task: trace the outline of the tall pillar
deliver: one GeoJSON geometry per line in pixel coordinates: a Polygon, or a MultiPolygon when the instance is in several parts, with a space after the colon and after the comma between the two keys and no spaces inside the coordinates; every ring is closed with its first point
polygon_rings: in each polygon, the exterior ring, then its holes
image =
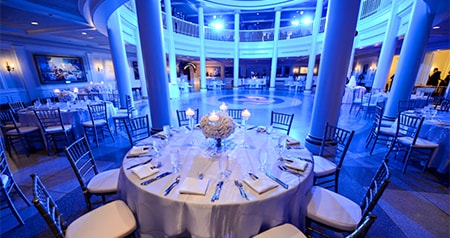
{"type": "Polygon", "coordinates": [[[122,29],[120,19],[120,14],[118,9],[109,17],[107,24],[108,30],[108,38],[110,43],[111,53],[114,69],[114,71],[117,83],[117,87],[120,99],[120,108],[126,108],[126,95],[131,96],[133,106],[134,102],[129,75],[129,65],[127,59],[126,50],[124,44],[122,33],[122,29]]]}
{"type": "Polygon", "coordinates": [[[311,40],[311,46],[309,54],[308,66],[308,70],[306,80],[305,90],[305,94],[307,94],[311,93],[313,80],[314,68],[316,60],[317,35],[319,34],[321,20],[323,5],[323,0],[317,0],[316,4],[315,17],[313,23],[313,28],[311,40]]]}
{"type": "Polygon", "coordinates": [[[141,83],[141,93],[143,98],[148,98],[147,82],[145,75],[145,70],[143,62],[143,58],[141,44],[140,40],[139,29],[136,29],[135,36],[136,34],[136,49],[138,68],[140,81],[141,83]]]}
{"type": "Polygon", "coordinates": [[[237,89],[239,85],[239,53],[240,29],[240,11],[236,10],[234,16],[234,58],[233,77],[233,89],[237,89]]]}
{"type": "Polygon", "coordinates": [[[148,99],[151,112],[152,131],[161,131],[164,125],[170,125],[170,105],[168,85],[168,80],[166,70],[166,60],[164,48],[163,33],[163,28],[160,1],[136,0],[137,19],[139,28],[143,58],[144,67],[147,80],[148,99]]]}
{"type": "Polygon", "coordinates": [[[176,59],[175,46],[174,37],[173,24],[171,6],[171,0],[164,0],[164,3],[166,11],[165,12],[167,28],[167,37],[169,41],[168,48],[169,63],[170,73],[170,79],[169,79],[171,83],[177,83],[177,72],[176,59]]]}
{"type": "Polygon", "coordinates": [[[397,11],[398,5],[396,0],[392,0],[391,13],[381,49],[380,54],[377,65],[377,69],[372,87],[373,88],[379,88],[384,89],[387,80],[389,76],[389,73],[393,58],[395,54],[396,45],[397,41],[397,35],[400,23],[400,19],[397,15],[397,11]]]}
{"type": "Polygon", "coordinates": [[[273,54],[271,64],[271,68],[270,85],[270,89],[273,90],[275,89],[276,75],[277,68],[278,50],[279,33],[280,29],[281,9],[279,8],[275,8],[275,20],[274,31],[273,50],[273,54]]]}
{"type": "Polygon", "coordinates": [[[330,0],[328,5],[327,22],[325,31],[323,51],[319,68],[317,87],[314,100],[310,131],[306,139],[305,146],[314,153],[318,152],[325,127],[327,122],[333,125],[337,125],[341,103],[345,86],[345,81],[354,38],[357,21],[358,12],[360,4],[360,0],[330,0]],[[346,16],[342,17],[344,11],[346,16]]]}
{"type": "Polygon", "coordinates": [[[391,89],[389,97],[387,101],[384,116],[388,118],[396,118],[398,110],[398,100],[409,100],[416,78],[425,50],[430,30],[434,16],[431,12],[427,4],[422,0],[415,0],[409,23],[409,27],[404,39],[401,50],[393,83],[391,89]]]}
{"type": "Polygon", "coordinates": [[[200,84],[201,91],[206,91],[206,70],[205,49],[205,44],[204,23],[204,11],[203,6],[200,5],[198,8],[198,14],[199,30],[200,50],[200,84]]]}

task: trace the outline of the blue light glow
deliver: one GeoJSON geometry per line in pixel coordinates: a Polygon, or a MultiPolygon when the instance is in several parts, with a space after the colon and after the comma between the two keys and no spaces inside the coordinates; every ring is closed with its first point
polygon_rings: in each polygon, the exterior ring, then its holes
{"type": "Polygon", "coordinates": [[[220,30],[224,28],[224,26],[223,22],[219,21],[212,21],[214,22],[210,23],[210,26],[217,30],[220,30]]]}
{"type": "Polygon", "coordinates": [[[307,25],[311,24],[312,23],[312,19],[309,17],[304,17],[301,21],[302,24],[307,25]]]}
{"type": "Polygon", "coordinates": [[[291,25],[296,26],[300,25],[299,24],[299,20],[291,20],[291,25]]]}

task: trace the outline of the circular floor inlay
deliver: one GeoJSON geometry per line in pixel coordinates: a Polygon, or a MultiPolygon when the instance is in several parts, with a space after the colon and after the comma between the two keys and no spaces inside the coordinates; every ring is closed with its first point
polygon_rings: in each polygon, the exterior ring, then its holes
{"type": "Polygon", "coordinates": [[[217,101],[228,103],[226,104],[247,105],[267,105],[280,104],[284,102],[284,100],[278,97],[257,96],[247,95],[248,96],[244,96],[238,95],[240,96],[230,96],[220,97],[217,101]]]}

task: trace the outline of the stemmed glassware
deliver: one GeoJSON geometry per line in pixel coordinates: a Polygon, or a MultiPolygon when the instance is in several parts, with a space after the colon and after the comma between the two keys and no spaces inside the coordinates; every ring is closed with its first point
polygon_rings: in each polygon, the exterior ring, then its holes
{"type": "Polygon", "coordinates": [[[284,150],[285,152],[286,144],[286,137],[285,135],[281,135],[278,139],[278,142],[276,148],[278,152],[279,156],[279,159],[282,159],[283,155],[284,150]]]}
{"type": "Polygon", "coordinates": [[[180,161],[180,154],[178,149],[173,149],[175,150],[171,150],[170,155],[170,159],[172,166],[173,172],[176,173],[180,171],[179,165],[180,161]]]}
{"type": "Polygon", "coordinates": [[[192,146],[194,146],[194,139],[193,135],[194,135],[193,131],[194,127],[194,119],[195,111],[193,109],[189,108],[186,111],[186,116],[188,117],[189,121],[189,125],[191,133],[190,137],[190,141],[189,145],[192,146]]]}
{"type": "Polygon", "coordinates": [[[247,129],[247,121],[251,115],[251,113],[247,110],[249,109],[244,109],[241,114],[242,119],[243,131],[244,129],[243,136],[243,142],[242,147],[245,148],[249,148],[249,145],[247,143],[247,137],[246,133],[247,129]]]}
{"type": "Polygon", "coordinates": [[[221,179],[224,179],[228,177],[230,173],[229,169],[228,171],[229,161],[228,154],[224,153],[221,153],[218,157],[219,167],[221,179]]]}
{"type": "Polygon", "coordinates": [[[264,172],[266,170],[266,166],[268,158],[268,153],[267,149],[261,149],[259,152],[258,159],[260,163],[260,170],[264,172]]]}

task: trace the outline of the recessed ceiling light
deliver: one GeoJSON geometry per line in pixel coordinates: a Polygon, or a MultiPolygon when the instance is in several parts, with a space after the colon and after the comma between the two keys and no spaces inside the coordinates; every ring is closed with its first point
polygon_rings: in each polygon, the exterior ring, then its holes
{"type": "Polygon", "coordinates": [[[440,29],[440,26],[434,26],[433,29],[440,29]]]}
{"type": "Polygon", "coordinates": [[[256,15],[259,15],[259,12],[257,12],[256,15]]]}
{"type": "Polygon", "coordinates": [[[83,35],[87,35],[87,33],[85,32],[80,33],[83,35]]]}
{"type": "Polygon", "coordinates": [[[31,24],[33,25],[37,25],[40,24],[36,21],[32,21],[31,24]]]}

